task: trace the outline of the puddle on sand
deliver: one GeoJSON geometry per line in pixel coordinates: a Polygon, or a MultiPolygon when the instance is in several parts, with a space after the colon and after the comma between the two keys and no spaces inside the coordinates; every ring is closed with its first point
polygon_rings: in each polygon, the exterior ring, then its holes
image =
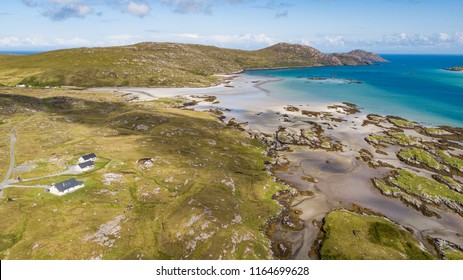
{"type": "Polygon", "coordinates": [[[333,154],[328,153],[321,158],[315,158],[311,159],[303,160],[300,165],[303,170],[309,166],[312,168],[317,169],[321,172],[326,173],[345,173],[352,172],[358,165],[350,158],[341,157],[333,154]]]}

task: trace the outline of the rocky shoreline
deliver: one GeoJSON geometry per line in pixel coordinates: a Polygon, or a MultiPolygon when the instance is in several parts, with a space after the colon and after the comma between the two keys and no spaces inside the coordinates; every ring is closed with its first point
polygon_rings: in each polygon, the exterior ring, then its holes
{"type": "Polygon", "coordinates": [[[279,182],[291,187],[291,191],[280,192],[274,196],[283,209],[278,216],[270,220],[264,230],[272,241],[272,249],[276,257],[283,259],[301,259],[324,258],[320,253],[323,236],[324,217],[335,210],[352,209],[354,205],[386,217],[413,232],[413,236],[422,242],[427,251],[437,253],[427,238],[439,238],[463,247],[463,239],[457,234],[463,231],[461,220],[462,206],[459,195],[463,181],[460,162],[463,158],[463,129],[445,126],[429,127],[395,116],[365,115],[355,104],[347,103],[319,106],[299,104],[273,105],[264,110],[242,112],[230,105],[229,94],[250,93],[267,81],[255,79],[251,81],[230,82],[233,87],[222,92],[216,89],[195,94],[184,106],[198,110],[207,110],[214,114],[219,120],[248,134],[250,138],[257,139],[267,147],[266,155],[273,160],[266,162],[268,171],[272,173],[279,182]],[[411,175],[428,188],[420,192],[406,184],[411,175]],[[436,189],[445,188],[445,196],[434,194],[436,189]]]}

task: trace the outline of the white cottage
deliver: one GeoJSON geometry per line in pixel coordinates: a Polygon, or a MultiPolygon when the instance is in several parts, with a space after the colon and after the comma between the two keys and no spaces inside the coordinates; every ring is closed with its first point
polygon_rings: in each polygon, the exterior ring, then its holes
{"type": "Polygon", "coordinates": [[[81,163],[89,161],[95,161],[97,157],[96,156],[94,153],[90,153],[92,154],[89,154],[82,156],[78,159],[78,163],[81,163]]]}
{"type": "Polygon", "coordinates": [[[56,183],[49,189],[50,193],[60,196],[74,191],[83,187],[84,187],[84,183],[82,181],[78,181],[74,178],[72,178],[62,182],[56,183]]]}
{"type": "Polygon", "coordinates": [[[87,162],[79,163],[77,164],[76,169],[78,171],[82,172],[90,170],[94,168],[95,167],[94,162],[95,161],[85,161],[87,162]]]}

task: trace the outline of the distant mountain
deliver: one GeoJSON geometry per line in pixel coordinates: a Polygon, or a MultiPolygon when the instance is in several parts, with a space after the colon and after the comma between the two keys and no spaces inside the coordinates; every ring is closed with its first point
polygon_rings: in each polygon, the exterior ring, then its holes
{"type": "MultiPolygon", "coordinates": [[[[386,62],[386,60],[373,53],[360,50],[355,50],[345,54],[325,54],[314,48],[308,46],[295,44],[280,43],[264,49],[256,51],[256,53],[262,56],[262,60],[268,57],[275,59],[273,61],[275,65],[283,65],[288,64],[291,66],[337,66],[350,65],[354,66],[361,65],[370,65],[377,62],[386,62]]],[[[254,68],[252,64],[250,69],[254,68]]]]}
{"type": "Polygon", "coordinates": [[[388,61],[378,55],[373,53],[361,50],[354,50],[346,54],[332,54],[337,58],[338,58],[343,65],[362,65],[362,63],[368,64],[372,64],[380,62],[386,62],[388,61]]]}
{"type": "Polygon", "coordinates": [[[216,74],[229,74],[254,69],[355,65],[368,65],[386,60],[373,53],[357,50],[344,54],[325,54],[309,46],[281,43],[260,50],[252,51],[229,49],[201,45],[170,43],[140,43],[135,45],[115,47],[66,49],[25,56],[11,55],[0,55],[0,83],[9,86],[20,84],[36,86],[59,86],[66,85],[90,87],[112,86],[206,86],[220,82],[221,78],[216,74]]]}

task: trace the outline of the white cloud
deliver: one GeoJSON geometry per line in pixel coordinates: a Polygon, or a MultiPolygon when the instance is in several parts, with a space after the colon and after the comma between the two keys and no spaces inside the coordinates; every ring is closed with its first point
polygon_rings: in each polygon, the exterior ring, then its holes
{"type": "Polygon", "coordinates": [[[78,37],[50,38],[10,36],[0,37],[0,48],[39,48],[43,49],[68,47],[128,45],[144,41],[163,41],[202,44],[233,48],[248,49],[257,49],[269,46],[279,42],[297,43],[311,46],[326,52],[342,52],[360,48],[373,51],[388,52],[413,52],[440,53],[446,50],[460,54],[463,47],[463,32],[448,33],[442,32],[431,34],[417,34],[399,33],[386,35],[378,38],[366,38],[360,39],[354,34],[322,34],[312,37],[289,39],[262,33],[258,34],[251,33],[239,34],[215,34],[183,33],[167,34],[159,32],[141,35],[133,34],[117,34],[90,40],[78,37]]]}
{"type": "Polygon", "coordinates": [[[344,46],[345,44],[344,37],[339,35],[337,36],[327,36],[323,39],[330,45],[335,46],[344,46]]]}
{"type": "Polygon", "coordinates": [[[147,16],[151,12],[153,4],[158,3],[171,7],[174,12],[183,13],[198,13],[211,14],[213,6],[219,5],[225,3],[236,5],[237,4],[247,2],[251,0],[162,0],[21,0],[25,5],[32,8],[38,8],[43,15],[57,21],[64,20],[73,17],[84,17],[93,13],[93,11],[104,6],[113,8],[125,13],[130,14],[134,16],[141,17],[147,16]]]}
{"type": "Polygon", "coordinates": [[[405,33],[395,34],[383,36],[382,40],[378,41],[378,43],[394,46],[414,46],[418,47],[423,46],[435,46],[451,44],[461,44],[458,31],[453,36],[447,33],[441,32],[440,33],[430,34],[414,34],[410,35],[405,33]]]}
{"type": "Polygon", "coordinates": [[[58,4],[77,4],[83,1],[79,0],[48,0],[48,2],[58,4]]]}
{"type": "Polygon", "coordinates": [[[440,42],[441,41],[444,42],[449,40],[450,38],[451,37],[447,34],[442,32],[438,34],[438,38],[440,42]]]}
{"type": "Polygon", "coordinates": [[[454,37],[456,42],[460,44],[463,44],[463,32],[456,32],[454,37]]]}
{"type": "Polygon", "coordinates": [[[72,17],[83,18],[89,14],[93,13],[93,8],[88,5],[84,4],[79,1],[71,0],[50,0],[51,5],[43,6],[42,14],[47,17],[53,20],[58,21],[64,20],[72,17]]]}
{"type": "Polygon", "coordinates": [[[448,33],[442,32],[431,34],[410,34],[402,32],[400,33],[388,34],[378,38],[365,38],[359,39],[357,35],[353,34],[325,35],[322,34],[314,37],[299,38],[286,40],[292,43],[298,43],[312,46],[323,51],[334,52],[348,51],[353,49],[360,48],[373,51],[388,52],[394,53],[398,52],[419,53],[440,53],[448,51],[462,53],[457,49],[463,49],[463,32],[448,33]]]}
{"type": "Polygon", "coordinates": [[[147,15],[151,12],[151,10],[150,6],[146,4],[133,2],[131,2],[133,1],[129,2],[126,10],[128,13],[134,15],[134,16],[143,17],[147,15]]]}
{"type": "Polygon", "coordinates": [[[119,45],[127,45],[137,43],[144,39],[136,35],[126,34],[120,34],[118,35],[114,35],[106,36],[106,41],[100,44],[105,45],[112,45],[110,46],[119,45]]]}
{"type": "Polygon", "coordinates": [[[194,33],[180,33],[176,34],[155,34],[150,37],[157,41],[166,41],[188,43],[192,43],[214,45],[224,47],[251,48],[261,47],[265,47],[273,44],[277,42],[274,38],[265,34],[251,34],[251,33],[236,35],[225,35],[221,34],[211,35],[205,35],[194,33]]]}
{"type": "Polygon", "coordinates": [[[53,46],[68,47],[75,47],[88,46],[92,44],[89,40],[77,37],[69,38],[58,38],[48,39],[37,37],[27,37],[23,38],[13,37],[5,37],[0,39],[0,47],[24,47],[28,48],[33,47],[49,47],[53,46]]]}
{"type": "Polygon", "coordinates": [[[273,40],[268,36],[264,34],[260,34],[256,35],[249,33],[242,35],[214,35],[209,37],[209,40],[219,43],[252,43],[259,43],[272,44],[273,40]]]}
{"type": "Polygon", "coordinates": [[[5,47],[13,46],[17,46],[20,40],[19,38],[15,37],[3,37],[5,38],[0,38],[0,46],[7,46],[5,47]]]}
{"type": "Polygon", "coordinates": [[[77,37],[73,37],[75,38],[65,39],[59,38],[51,40],[54,45],[67,46],[87,46],[91,45],[91,42],[89,40],[77,37]]]}
{"type": "Polygon", "coordinates": [[[176,34],[174,35],[182,38],[197,39],[203,38],[202,37],[202,36],[198,34],[190,33],[186,33],[182,34],[176,34]]]}
{"type": "Polygon", "coordinates": [[[154,1],[159,2],[167,6],[172,7],[173,11],[179,13],[201,13],[208,14],[212,13],[213,6],[219,5],[224,3],[233,4],[239,4],[247,2],[250,2],[250,0],[156,0],[154,1]]]}

